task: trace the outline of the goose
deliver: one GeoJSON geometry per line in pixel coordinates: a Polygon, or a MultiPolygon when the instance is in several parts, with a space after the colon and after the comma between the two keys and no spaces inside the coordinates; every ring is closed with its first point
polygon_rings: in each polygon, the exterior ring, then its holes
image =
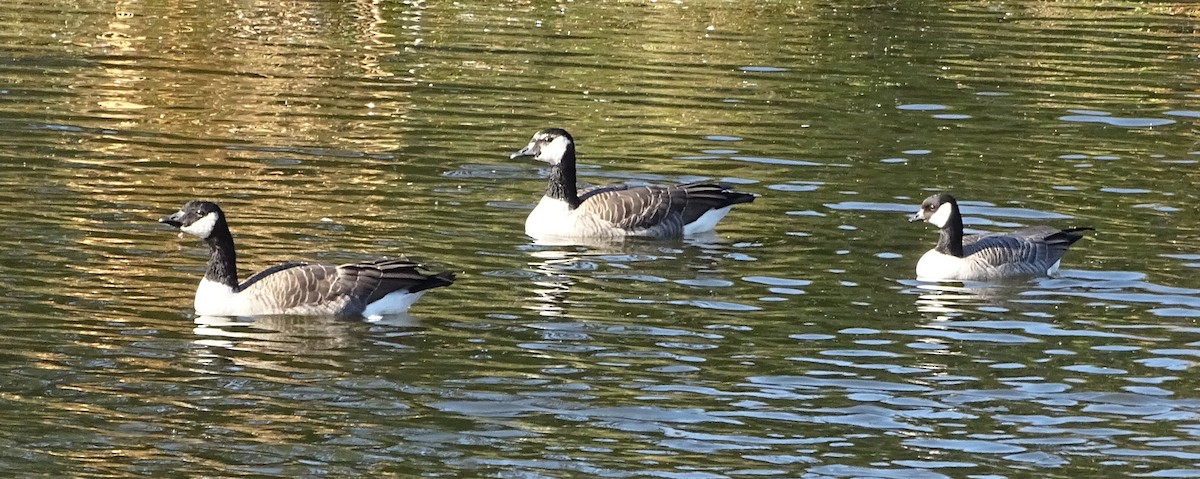
{"type": "Polygon", "coordinates": [[[936,247],[925,253],[918,262],[916,270],[918,280],[983,281],[1050,276],[1057,275],[1062,257],[1070,246],[1085,236],[1082,232],[1094,229],[1085,227],[1062,230],[1046,226],[1029,227],[1009,232],[964,236],[962,217],[954,197],[946,193],[939,193],[925,198],[919,210],[911,217],[910,222],[926,221],[940,228],[940,236],[936,247]]]}
{"type": "Polygon", "coordinates": [[[578,192],[576,184],[576,155],[573,137],[562,128],[549,128],[538,131],[523,149],[510,155],[510,159],[529,156],[552,165],[544,195],[525,221],[525,233],[534,239],[559,238],[621,239],[628,236],[667,238],[710,232],[735,204],[748,203],[755,199],[755,195],[732,191],[727,185],[701,182],[664,186],[641,186],[617,185],[589,188],[578,192]]]}
{"type": "Polygon", "coordinates": [[[199,237],[209,245],[210,255],[206,272],[196,292],[194,304],[196,313],[201,316],[250,316],[280,314],[349,317],[363,316],[369,319],[378,319],[385,315],[402,314],[427,290],[452,284],[456,275],[449,273],[425,274],[417,270],[419,265],[405,259],[382,259],[358,263],[337,265],[297,262],[278,265],[259,272],[238,284],[235,245],[224,213],[217,203],[192,199],[177,212],[158,220],[185,233],[199,237]]]}

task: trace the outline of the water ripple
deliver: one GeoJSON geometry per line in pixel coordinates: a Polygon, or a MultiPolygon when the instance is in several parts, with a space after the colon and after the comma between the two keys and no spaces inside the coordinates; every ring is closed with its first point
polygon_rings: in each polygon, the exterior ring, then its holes
{"type": "Polygon", "coordinates": [[[1193,199],[1196,162],[1193,11],[1166,3],[958,2],[946,9],[906,1],[824,7],[804,2],[731,3],[717,13],[678,2],[471,2],[239,3],[236,9],[202,2],[116,2],[101,9],[14,0],[0,14],[3,40],[0,199],[6,207],[0,250],[0,324],[7,367],[0,371],[0,469],[6,476],[521,477],[1082,477],[1195,477],[1199,409],[1192,374],[1200,362],[1193,199]],[[208,252],[199,240],[180,240],[154,220],[193,196],[221,200],[237,237],[242,273],[292,259],[343,262],[404,253],[460,275],[456,285],[428,294],[408,315],[373,322],[299,317],[193,318],[190,304],[208,252]],[[508,159],[538,128],[567,127],[576,137],[581,182],[642,184],[718,180],[761,196],[737,207],[712,234],[676,241],[532,243],[521,224],[546,187],[547,165],[508,159]],[[933,243],[932,229],[903,222],[926,194],[957,192],[970,230],[1079,223],[1099,230],[1069,252],[1061,276],[1001,286],[923,284],[910,280],[915,259],[933,243]]]}

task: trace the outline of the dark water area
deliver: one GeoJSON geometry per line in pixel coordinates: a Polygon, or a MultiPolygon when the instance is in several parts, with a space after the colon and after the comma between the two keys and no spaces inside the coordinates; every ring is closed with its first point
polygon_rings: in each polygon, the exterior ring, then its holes
{"type": "Polygon", "coordinates": [[[1200,229],[1197,221],[1200,7],[1170,2],[875,2],[779,4],[637,2],[135,2],[17,1],[0,10],[0,333],[0,474],[13,477],[245,476],[807,478],[1200,477],[1200,395],[1194,374],[1200,355],[1200,229]],[[191,303],[207,257],[203,244],[155,222],[193,197],[219,201],[229,215],[244,275],[287,260],[343,262],[403,254],[460,276],[456,285],[427,294],[406,316],[371,322],[304,317],[196,318],[191,303]],[[761,197],[734,210],[712,235],[682,240],[552,246],[535,244],[523,232],[524,219],[545,188],[545,164],[509,158],[538,128],[566,127],[578,140],[581,183],[724,181],[761,197]],[[925,196],[943,190],[957,194],[972,231],[1001,231],[1040,224],[1097,228],[1066,255],[1061,276],[1006,285],[917,282],[915,261],[937,241],[933,227],[905,221],[925,196]]]}

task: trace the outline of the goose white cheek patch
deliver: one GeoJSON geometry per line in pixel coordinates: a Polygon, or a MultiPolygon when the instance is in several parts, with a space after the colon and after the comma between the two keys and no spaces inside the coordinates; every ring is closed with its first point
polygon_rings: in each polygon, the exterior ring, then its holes
{"type": "Polygon", "coordinates": [[[556,138],[548,144],[542,147],[536,159],[547,162],[551,164],[558,164],[564,156],[569,142],[566,137],[559,137],[556,138]]]}
{"type": "Polygon", "coordinates": [[[188,225],[181,226],[180,229],[183,232],[194,235],[201,238],[206,238],[212,233],[218,218],[217,212],[211,212],[200,219],[188,225]]]}
{"type": "Polygon", "coordinates": [[[953,207],[952,203],[943,203],[928,220],[928,221],[938,227],[945,227],[950,218],[953,207]]]}

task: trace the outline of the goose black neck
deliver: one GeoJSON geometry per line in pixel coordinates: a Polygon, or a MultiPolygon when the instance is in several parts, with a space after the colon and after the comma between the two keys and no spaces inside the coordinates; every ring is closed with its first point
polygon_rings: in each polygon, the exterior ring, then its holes
{"type": "Polygon", "coordinates": [[[210,257],[205,275],[205,279],[223,284],[235,290],[238,288],[237,277],[236,253],[231,232],[223,218],[218,221],[213,230],[206,240],[210,250],[210,257]]]}
{"type": "Polygon", "coordinates": [[[566,202],[573,209],[579,206],[580,202],[577,194],[575,154],[573,145],[568,147],[561,161],[552,166],[545,195],[548,197],[566,202]]]}
{"type": "Polygon", "coordinates": [[[963,224],[961,215],[956,204],[954,204],[950,216],[945,226],[940,229],[940,234],[938,243],[935,249],[939,252],[959,258],[963,257],[963,224]]]}

